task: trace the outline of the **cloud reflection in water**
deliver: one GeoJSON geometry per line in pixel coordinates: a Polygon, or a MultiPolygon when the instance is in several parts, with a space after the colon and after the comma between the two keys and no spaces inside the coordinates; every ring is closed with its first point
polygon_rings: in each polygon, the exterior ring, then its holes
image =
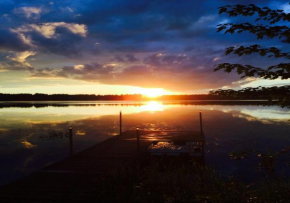
{"type": "Polygon", "coordinates": [[[204,130],[207,141],[206,152],[206,160],[207,164],[225,168],[231,173],[242,174],[242,167],[253,167],[255,160],[248,160],[247,165],[244,161],[233,166],[229,159],[229,152],[237,150],[256,150],[265,151],[269,149],[279,149],[290,145],[289,134],[290,130],[289,119],[290,111],[276,107],[213,105],[202,105],[183,103],[176,104],[152,101],[139,103],[121,102],[85,102],[92,105],[86,106],[51,107],[39,108],[0,108],[0,162],[8,166],[0,169],[3,175],[1,184],[10,181],[15,177],[19,177],[27,174],[48,164],[68,156],[69,152],[67,134],[69,125],[73,126],[75,150],[79,151],[118,134],[119,130],[119,110],[123,112],[123,130],[130,129],[137,127],[141,129],[158,130],[199,130],[199,110],[203,112],[204,130]],[[31,160],[28,166],[25,160],[31,160]]]}

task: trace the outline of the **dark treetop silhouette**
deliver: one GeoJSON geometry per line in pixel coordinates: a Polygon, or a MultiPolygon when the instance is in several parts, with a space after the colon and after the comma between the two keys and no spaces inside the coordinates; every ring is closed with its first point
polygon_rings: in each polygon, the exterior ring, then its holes
{"type": "MultiPolygon", "coordinates": [[[[267,7],[260,8],[255,5],[251,4],[249,5],[242,5],[224,6],[219,8],[219,14],[226,13],[231,17],[242,16],[256,16],[255,21],[263,21],[268,25],[254,24],[248,22],[244,23],[233,23],[219,24],[217,28],[218,32],[224,31],[225,34],[241,33],[246,31],[257,36],[257,40],[261,40],[265,38],[271,39],[276,38],[280,39],[283,43],[290,43],[290,28],[287,26],[275,25],[273,24],[284,22],[290,22],[290,14],[285,13],[283,10],[273,10],[267,7]]],[[[290,78],[290,63],[280,63],[276,65],[272,65],[265,69],[248,65],[226,63],[216,64],[215,71],[222,70],[229,73],[235,70],[238,74],[242,75],[241,78],[250,77],[256,77],[273,80],[279,78],[286,80],[290,78]]],[[[268,97],[269,101],[278,100],[281,107],[290,107],[290,85],[284,86],[265,87],[249,88],[235,91],[230,89],[226,90],[216,90],[210,92],[210,95],[229,96],[241,98],[253,95],[264,97],[262,98],[268,97]]],[[[243,46],[232,46],[227,48],[225,52],[226,55],[231,54],[235,54],[239,56],[248,55],[255,53],[259,54],[262,57],[270,57],[290,59],[290,53],[284,52],[276,47],[264,48],[257,44],[256,44],[245,47],[243,46]]]]}

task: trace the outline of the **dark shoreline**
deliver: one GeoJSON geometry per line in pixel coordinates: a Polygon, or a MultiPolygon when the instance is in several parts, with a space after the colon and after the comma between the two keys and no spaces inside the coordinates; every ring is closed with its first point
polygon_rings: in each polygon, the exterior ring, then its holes
{"type": "Polygon", "coordinates": [[[277,104],[273,101],[270,105],[267,100],[149,100],[139,101],[133,100],[129,101],[119,100],[99,100],[93,101],[83,100],[81,101],[0,101],[0,108],[29,108],[36,107],[34,108],[55,107],[63,107],[76,106],[80,107],[95,106],[141,106],[145,103],[154,101],[162,103],[164,105],[221,105],[225,105],[232,106],[241,105],[264,106],[272,106],[277,104]]]}
{"type": "Polygon", "coordinates": [[[114,95],[99,95],[91,94],[92,95],[85,94],[77,94],[73,95],[65,94],[38,94],[40,93],[34,94],[6,94],[0,93],[0,101],[140,101],[148,101],[155,100],[166,101],[195,100],[201,101],[223,100],[221,101],[230,100],[269,100],[266,96],[261,97],[261,96],[254,95],[243,97],[223,96],[208,94],[200,94],[178,95],[163,95],[156,97],[152,98],[139,94],[114,95]]]}

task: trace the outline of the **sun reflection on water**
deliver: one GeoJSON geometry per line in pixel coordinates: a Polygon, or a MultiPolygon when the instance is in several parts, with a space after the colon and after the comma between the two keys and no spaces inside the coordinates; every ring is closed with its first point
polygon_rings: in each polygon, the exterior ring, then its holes
{"type": "MultiPolygon", "coordinates": [[[[0,157],[5,160],[11,159],[9,167],[0,169],[0,173],[4,172],[13,177],[20,168],[27,171],[31,171],[63,158],[68,155],[69,142],[68,137],[68,126],[73,125],[74,146],[76,151],[82,150],[111,137],[119,134],[119,112],[122,111],[123,119],[123,131],[138,127],[142,130],[183,131],[195,131],[199,129],[199,110],[203,112],[204,127],[208,141],[206,152],[210,164],[220,166],[231,169],[232,163],[228,161],[228,153],[245,148],[258,150],[261,154],[266,147],[275,149],[279,147],[289,146],[289,120],[290,110],[272,106],[268,107],[245,105],[218,105],[210,104],[206,105],[183,103],[175,103],[163,101],[134,102],[126,101],[109,102],[77,102],[73,104],[91,104],[87,106],[70,105],[62,107],[51,106],[40,108],[26,108],[14,107],[0,108],[0,157]],[[259,141],[252,142],[255,138],[259,141]],[[37,155],[31,159],[31,155],[37,155]]],[[[160,141],[161,139],[154,132],[146,135],[146,139],[152,141],[160,141]]],[[[160,142],[160,149],[180,147],[160,142]]],[[[165,132],[162,136],[162,141],[170,140],[171,133],[165,132]]],[[[3,180],[3,175],[0,179],[0,185],[10,180],[8,176],[7,180],[3,180]]],[[[144,139],[144,134],[140,139],[144,139]]],[[[237,169],[237,173],[242,170],[237,169]]],[[[167,149],[163,151],[168,153],[167,149]]]]}
{"type": "Polygon", "coordinates": [[[162,103],[160,102],[155,101],[151,101],[149,102],[144,105],[143,105],[139,108],[139,112],[146,111],[154,112],[157,111],[164,111],[164,107],[162,103]]]}

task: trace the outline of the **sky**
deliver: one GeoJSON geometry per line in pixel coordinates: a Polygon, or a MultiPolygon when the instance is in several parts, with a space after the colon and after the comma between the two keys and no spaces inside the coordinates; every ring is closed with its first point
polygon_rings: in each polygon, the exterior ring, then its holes
{"type": "Polygon", "coordinates": [[[211,90],[222,88],[239,88],[262,85],[266,86],[286,84],[290,84],[290,80],[280,80],[270,81],[253,78],[242,79],[235,73],[214,72],[214,66],[220,63],[227,62],[253,65],[264,68],[273,64],[277,64],[278,60],[262,58],[256,55],[241,57],[233,55],[224,56],[224,51],[226,47],[238,45],[249,45],[258,43],[265,47],[276,46],[286,51],[289,46],[276,39],[257,40],[255,36],[246,33],[230,35],[216,32],[217,25],[223,23],[252,21],[252,19],[240,17],[232,18],[224,14],[218,15],[218,7],[231,4],[248,4],[253,3],[259,6],[267,6],[273,9],[282,9],[286,12],[290,12],[289,1],[245,0],[145,0],[65,0],[61,1],[45,0],[0,0],[0,93],[35,93],[100,94],[193,94],[206,93],[211,90]]]}

